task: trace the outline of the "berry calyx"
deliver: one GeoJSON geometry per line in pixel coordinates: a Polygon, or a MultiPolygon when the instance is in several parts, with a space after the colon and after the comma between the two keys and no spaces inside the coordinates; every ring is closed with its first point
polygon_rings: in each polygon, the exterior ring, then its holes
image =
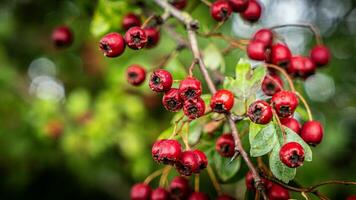
{"type": "Polygon", "coordinates": [[[169,194],[164,188],[158,188],[154,190],[153,190],[151,194],[151,199],[149,200],[168,200],[170,199],[169,194]]]}
{"type": "Polygon", "coordinates": [[[199,171],[199,166],[197,154],[193,151],[189,150],[181,153],[181,155],[180,159],[176,164],[175,166],[178,172],[182,175],[186,176],[190,176],[195,172],[199,171]]]}
{"type": "Polygon", "coordinates": [[[260,3],[254,0],[249,0],[248,3],[247,9],[244,11],[240,13],[241,17],[246,20],[250,22],[254,22],[258,21],[261,15],[262,9],[260,3]]]}
{"type": "Polygon", "coordinates": [[[54,45],[59,48],[66,47],[70,46],[72,44],[73,40],[73,35],[71,29],[67,26],[59,26],[53,30],[51,38],[54,45]]]}
{"type": "Polygon", "coordinates": [[[128,47],[134,50],[138,50],[144,48],[147,43],[148,40],[145,32],[143,29],[137,26],[133,27],[132,27],[126,32],[125,37],[125,41],[128,47]]]}
{"type": "Polygon", "coordinates": [[[184,113],[188,118],[192,120],[200,117],[204,115],[205,111],[205,103],[199,96],[197,99],[189,100],[185,101],[183,105],[183,109],[184,113]]]}
{"type": "Polygon", "coordinates": [[[152,48],[156,46],[157,46],[158,43],[160,38],[160,33],[158,29],[156,28],[145,28],[144,30],[147,37],[147,43],[145,47],[148,48],[152,48]]]}
{"type": "Polygon", "coordinates": [[[273,115],[272,108],[268,103],[262,100],[257,100],[249,106],[247,113],[248,116],[252,122],[259,124],[265,124],[269,123],[272,119],[273,115]]]}
{"type": "Polygon", "coordinates": [[[170,72],[167,71],[162,69],[156,69],[152,74],[150,78],[149,85],[152,91],[159,92],[164,92],[170,90],[173,83],[173,78],[170,72]]]}
{"type": "Polygon", "coordinates": [[[154,160],[159,163],[171,165],[175,164],[180,158],[182,152],[180,143],[176,140],[167,139],[164,139],[156,141],[152,147],[151,153],[154,160]]]}
{"type": "Polygon", "coordinates": [[[229,112],[232,108],[234,104],[234,96],[232,92],[228,90],[222,89],[220,90],[219,90],[213,95],[211,99],[210,106],[213,112],[222,113],[224,113],[229,112]]]}
{"type": "Polygon", "coordinates": [[[295,110],[298,105],[298,99],[296,95],[292,92],[283,90],[279,92],[278,92],[272,96],[271,103],[276,112],[278,116],[282,118],[286,118],[292,116],[295,110]]]}
{"type": "Polygon", "coordinates": [[[189,196],[188,200],[209,200],[209,198],[205,193],[199,192],[194,192],[189,196]]]}
{"type": "Polygon", "coordinates": [[[326,46],[322,45],[317,45],[312,49],[310,53],[310,57],[312,61],[315,65],[319,67],[327,65],[330,61],[330,59],[331,55],[329,50],[326,46]]]}
{"type": "Polygon", "coordinates": [[[314,64],[311,60],[310,58],[301,56],[293,56],[291,59],[289,64],[287,68],[287,72],[293,76],[296,77],[306,78],[315,73],[315,68],[316,68],[314,64]]]}
{"type": "Polygon", "coordinates": [[[125,15],[122,20],[122,28],[125,30],[127,30],[131,28],[131,27],[138,26],[138,27],[141,26],[141,21],[139,17],[133,13],[129,13],[125,15]]]}
{"type": "Polygon", "coordinates": [[[162,103],[167,110],[172,112],[176,112],[180,110],[183,106],[183,103],[179,95],[179,90],[175,88],[171,88],[170,90],[165,93],[162,99],[162,103]]]}
{"type": "Polygon", "coordinates": [[[269,29],[264,28],[259,30],[254,34],[254,35],[252,39],[254,41],[263,43],[265,47],[271,47],[273,42],[273,32],[269,29]]]}
{"type": "Polygon", "coordinates": [[[228,195],[221,195],[217,197],[216,200],[236,200],[236,199],[228,195]]]}
{"type": "Polygon", "coordinates": [[[295,133],[300,134],[301,129],[301,125],[298,120],[297,120],[293,117],[289,117],[291,118],[282,118],[281,120],[281,124],[287,127],[295,132],[295,133]]]}
{"type": "Polygon", "coordinates": [[[290,61],[292,55],[290,50],[289,47],[284,44],[278,43],[273,45],[272,44],[270,59],[269,61],[273,64],[284,67],[287,67],[290,61]]]}
{"type": "Polygon", "coordinates": [[[247,9],[249,1],[250,0],[228,0],[229,3],[233,12],[243,12],[247,9]]]}
{"type": "Polygon", "coordinates": [[[304,159],[305,154],[304,149],[299,143],[295,142],[291,142],[284,144],[281,148],[279,153],[280,159],[285,165],[291,168],[295,168],[303,165],[304,159]]]}
{"type": "Polygon", "coordinates": [[[179,87],[179,92],[182,99],[184,101],[199,98],[202,92],[202,89],[201,82],[197,79],[193,77],[187,77],[187,78],[181,81],[179,87]]]}
{"type": "Polygon", "coordinates": [[[127,81],[131,84],[135,86],[141,85],[145,80],[146,76],[146,72],[144,68],[141,66],[137,64],[132,64],[126,71],[126,73],[127,81]]]}
{"type": "Polygon", "coordinates": [[[267,49],[264,43],[263,42],[255,41],[250,41],[248,45],[247,46],[247,54],[249,58],[255,60],[262,61],[266,60],[267,57],[266,52],[267,49]]]}
{"type": "Polygon", "coordinates": [[[131,200],[150,200],[151,190],[151,188],[147,185],[143,183],[137,183],[139,184],[135,184],[131,189],[130,196],[131,200]]]}
{"type": "Polygon", "coordinates": [[[300,134],[303,140],[307,143],[313,146],[315,146],[319,144],[322,141],[323,137],[323,128],[320,122],[315,120],[313,121],[309,121],[303,124],[303,126],[300,134]]]}
{"type": "Polygon", "coordinates": [[[100,40],[99,45],[99,46],[101,50],[104,54],[104,56],[111,57],[115,57],[119,56],[124,52],[125,48],[125,42],[123,37],[118,33],[113,32],[106,35],[100,40]]]}
{"type": "Polygon", "coordinates": [[[208,160],[204,152],[201,151],[196,149],[197,150],[193,150],[193,151],[196,155],[198,164],[198,170],[196,171],[193,172],[195,173],[200,173],[200,171],[206,168],[208,164],[208,160]]]}
{"type": "Polygon", "coordinates": [[[268,192],[268,196],[270,200],[286,200],[290,199],[290,195],[288,190],[285,188],[277,184],[273,184],[273,185],[268,192]]]}
{"type": "Polygon", "coordinates": [[[276,93],[282,90],[283,88],[283,82],[280,77],[276,74],[271,74],[271,73],[266,76],[265,76],[263,81],[262,82],[262,91],[268,96],[272,96],[276,93]]]}
{"type": "Polygon", "coordinates": [[[232,134],[223,134],[217,139],[215,148],[218,153],[223,157],[232,157],[235,153],[235,142],[233,137],[232,134]]]}
{"type": "Polygon", "coordinates": [[[229,3],[225,0],[218,0],[214,2],[213,2],[210,8],[210,12],[212,17],[217,21],[223,21],[227,20],[230,16],[232,12],[232,10],[229,3]]]}
{"type": "Polygon", "coordinates": [[[169,187],[169,191],[171,195],[171,198],[175,200],[176,199],[186,199],[188,195],[189,194],[191,189],[190,189],[188,180],[186,178],[178,176],[179,177],[175,177],[171,182],[169,187]]]}
{"type": "Polygon", "coordinates": [[[168,2],[176,8],[180,10],[183,10],[185,8],[187,4],[187,0],[168,0],[168,2]]]}

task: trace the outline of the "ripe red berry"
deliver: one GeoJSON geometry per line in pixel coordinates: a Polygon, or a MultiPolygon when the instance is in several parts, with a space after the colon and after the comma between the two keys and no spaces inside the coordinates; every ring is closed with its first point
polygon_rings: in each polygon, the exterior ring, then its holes
{"type": "Polygon", "coordinates": [[[247,53],[248,57],[254,60],[257,60],[262,61],[266,60],[267,56],[267,49],[263,42],[256,41],[250,41],[248,45],[247,46],[247,53]]]}
{"type": "Polygon", "coordinates": [[[316,68],[314,64],[308,57],[298,56],[293,56],[290,60],[290,62],[287,68],[287,72],[293,76],[296,77],[306,78],[311,75],[315,73],[315,68],[316,68]]]}
{"type": "Polygon", "coordinates": [[[217,197],[216,200],[237,200],[235,198],[228,195],[221,195],[217,197]]]}
{"type": "Polygon", "coordinates": [[[188,200],[209,200],[209,198],[205,193],[199,192],[195,192],[193,193],[189,196],[188,200]]]}
{"type": "Polygon", "coordinates": [[[151,199],[149,200],[167,200],[171,199],[169,197],[169,193],[163,188],[158,188],[154,190],[153,190],[151,194],[151,199]]]}
{"type": "Polygon", "coordinates": [[[356,200],[356,195],[352,195],[350,196],[349,196],[345,199],[348,200],[356,200]]]}
{"type": "Polygon", "coordinates": [[[204,152],[201,151],[196,149],[197,150],[193,150],[194,154],[195,153],[197,157],[198,166],[198,170],[196,171],[193,172],[195,173],[200,173],[200,171],[206,168],[208,164],[208,160],[204,152]]]}
{"type": "Polygon", "coordinates": [[[258,21],[261,15],[262,9],[260,3],[255,0],[249,0],[247,9],[245,11],[241,12],[241,17],[246,20],[250,22],[254,22],[258,21]]]}
{"type": "Polygon", "coordinates": [[[228,1],[224,0],[218,0],[214,2],[213,2],[210,8],[210,12],[212,17],[217,21],[223,21],[227,20],[230,16],[232,12],[232,10],[228,1]]]}
{"type": "Polygon", "coordinates": [[[168,2],[176,8],[180,10],[182,10],[186,7],[187,3],[187,0],[169,0],[168,2]]]}
{"type": "Polygon", "coordinates": [[[245,180],[246,188],[251,191],[255,190],[254,181],[253,175],[251,171],[248,171],[248,172],[245,177],[245,180]]]}
{"type": "Polygon", "coordinates": [[[228,0],[229,3],[233,12],[243,12],[247,9],[249,1],[250,0],[228,0]]]}
{"type": "Polygon", "coordinates": [[[130,196],[131,200],[150,200],[151,190],[151,188],[147,185],[143,183],[137,183],[139,184],[135,184],[131,189],[130,196]]]}
{"type": "Polygon", "coordinates": [[[143,29],[137,26],[133,27],[132,27],[126,32],[125,37],[125,41],[128,47],[129,47],[132,49],[137,50],[142,49],[146,45],[148,40],[145,32],[143,29]]]}
{"type": "Polygon", "coordinates": [[[280,159],[285,165],[291,168],[295,168],[300,166],[303,165],[304,159],[305,154],[304,149],[299,143],[295,142],[290,142],[285,144],[281,147],[279,154],[280,158],[280,159]]]}
{"type": "Polygon", "coordinates": [[[183,108],[184,114],[192,120],[201,117],[205,112],[205,103],[199,96],[197,99],[189,100],[185,101],[183,105],[183,108]]]}
{"type": "Polygon", "coordinates": [[[184,101],[197,98],[201,95],[202,91],[202,89],[201,82],[197,79],[193,77],[187,77],[187,78],[181,81],[179,87],[179,91],[180,95],[183,100],[184,101]]]}
{"type": "Polygon", "coordinates": [[[141,26],[141,21],[139,17],[133,13],[129,13],[125,15],[122,20],[122,28],[125,30],[127,30],[131,28],[131,27],[138,26],[138,27],[141,26]]]}
{"type": "Polygon", "coordinates": [[[141,85],[145,80],[146,76],[146,72],[144,68],[141,66],[137,64],[134,64],[129,67],[128,68],[126,72],[127,81],[131,84],[135,86],[141,85]]]}
{"type": "Polygon", "coordinates": [[[273,116],[272,107],[266,102],[262,100],[257,100],[249,106],[247,113],[248,116],[252,122],[259,124],[267,124],[271,121],[273,116]]]}
{"type": "Polygon", "coordinates": [[[268,194],[269,200],[286,200],[290,199],[290,195],[288,190],[285,188],[277,184],[273,184],[273,185],[269,191],[268,190],[268,194]]]}
{"type": "Polygon", "coordinates": [[[300,134],[301,129],[301,125],[298,120],[297,120],[293,117],[289,117],[291,118],[282,118],[281,121],[282,125],[283,125],[294,131],[295,133],[300,134]]]}
{"type": "Polygon", "coordinates": [[[318,67],[324,66],[328,64],[330,60],[330,56],[331,57],[329,49],[325,46],[321,45],[317,45],[311,50],[310,55],[311,60],[313,61],[315,65],[320,66],[318,67]]]}
{"type": "Polygon", "coordinates": [[[183,106],[183,102],[181,99],[179,95],[179,90],[175,88],[171,88],[170,90],[165,93],[162,99],[162,103],[167,110],[172,112],[176,112],[180,110],[183,106]]]}
{"type": "Polygon", "coordinates": [[[173,79],[171,73],[165,70],[161,69],[156,69],[152,74],[150,78],[149,85],[152,91],[159,92],[164,92],[170,90],[173,83],[173,79]]]}
{"type": "Polygon", "coordinates": [[[217,139],[215,148],[218,153],[223,157],[232,157],[235,153],[235,142],[233,137],[232,134],[223,134],[217,139]]]}
{"type": "Polygon", "coordinates": [[[270,59],[269,61],[273,64],[278,65],[283,67],[287,67],[290,61],[292,55],[290,50],[289,47],[284,44],[278,43],[273,45],[272,44],[270,59]]]}
{"type": "Polygon", "coordinates": [[[322,141],[323,137],[323,128],[320,122],[316,121],[309,121],[305,123],[304,124],[301,131],[301,136],[304,141],[309,144],[313,146],[315,146],[319,144],[322,141]]]}
{"type": "Polygon", "coordinates": [[[53,30],[51,38],[52,38],[52,41],[56,47],[67,47],[71,45],[73,41],[73,35],[71,29],[67,26],[59,26],[53,30]]]}
{"type": "Polygon", "coordinates": [[[259,30],[258,30],[254,35],[252,39],[254,41],[260,42],[264,44],[265,47],[271,47],[273,42],[273,32],[269,29],[264,28],[259,30]]]}
{"type": "Polygon", "coordinates": [[[185,199],[187,198],[189,194],[191,189],[190,189],[188,180],[186,178],[178,176],[179,177],[175,177],[171,182],[169,187],[169,191],[173,200],[185,199]]]}
{"type": "Polygon", "coordinates": [[[176,164],[175,166],[177,170],[181,175],[188,176],[192,175],[192,173],[199,171],[199,165],[197,155],[194,151],[188,150],[190,151],[185,151],[181,153],[181,155],[180,159],[176,164]]]}
{"type": "Polygon", "coordinates": [[[151,48],[155,47],[158,43],[160,38],[160,33],[158,29],[154,28],[145,28],[144,30],[147,37],[147,43],[145,47],[147,48],[151,48]]]}
{"type": "Polygon", "coordinates": [[[99,45],[100,48],[104,55],[108,57],[115,57],[119,56],[124,52],[125,48],[125,42],[122,36],[118,33],[113,32],[106,35],[100,40],[99,45]]]}
{"type": "Polygon", "coordinates": [[[222,89],[220,90],[219,90],[212,96],[210,104],[212,111],[219,113],[224,113],[229,112],[232,108],[234,104],[234,96],[232,92],[228,90],[222,89]]]}
{"type": "Polygon", "coordinates": [[[276,112],[278,116],[282,118],[286,118],[292,116],[295,110],[298,105],[298,99],[296,95],[292,92],[283,90],[279,92],[278,92],[272,96],[271,103],[276,112]]]}
{"type": "Polygon", "coordinates": [[[179,159],[181,155],[181,151],[182,152],[180,143],[176,140],[166,139],[162,139],[164,140],[160,140],[156,141],[152,147],[151,153],[154,160],[159,163],[167,164],[172,165],[176,163],[179,159]]]}
{"type": "Polygon", "coordinates": [[[268,96],[272,96],[276,93],[282,90],[283,88],[283,83],[280,77],[276,74],[271,74],[271,73],[266,76],[265,75],[261,88],[262,86],[262,91],[268,96]]]}

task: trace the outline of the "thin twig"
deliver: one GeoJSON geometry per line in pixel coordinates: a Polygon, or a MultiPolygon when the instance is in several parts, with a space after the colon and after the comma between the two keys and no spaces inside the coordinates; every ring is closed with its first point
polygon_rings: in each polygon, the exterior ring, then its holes
{"type": "Polygon", "coordinates": [[[285,70],[282,68],[276,65],[271,64],[267,63],[265,63],[266,67],[268,68],[272,68],[277,70],[281,72],[287,80],[292,91],[294,92],[296,91],[295,88],[294,84],[292,80],[285,70]]]}
{"type": "Polygon", "coordinates": [[[306,108],[308,115],[309,120],[312,121],[313,119],[312,113],[310,108],[307,102],[303,96],[298,92],[295,92],[295,93],[303,103],[305,108],[306,108]]]}
{"type": "Polygon", "coordinates": [[[220,195],[222,194],[222,190],[220,185],[219,182],[218,182],[214,172],[211,166],[209,164],[207,167],[207,171],[210,179],[213,184],[213,185],[215,189],[219,196],[220,195]]]}

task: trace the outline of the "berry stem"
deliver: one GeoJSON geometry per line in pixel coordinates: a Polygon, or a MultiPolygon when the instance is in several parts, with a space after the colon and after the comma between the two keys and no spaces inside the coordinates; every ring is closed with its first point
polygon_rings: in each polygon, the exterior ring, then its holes
{"type": "Polygon", "coordinates": [[[221,28],[221,27],[225,22],[225,20],[224,20],[222,21],[221,21],[215,25],[215,26],[211,31],[211,32],[215,32],[221,28]]]}
{"type": "Polygon", "coordinates": [[[311,110],[307,102],[303,96],[298,92],[295,92],[295,93],[303,103],[307,111],[308,115],[309,121],[312,121],[313,119],[311,110]]]}
{"type": "Polygon", "coordinates": [[[218,182],[214,172],[211,166],[209,164],[207,167],[207,171],[210,179],[215,189],[219,196],[220,195],[222,194],[222,190],[220,185],[219,182],[218,182]]]}
{"type": "Polygon", "coordinates": [[[229,45],[236,47],[242,50],[246,50],[246,48],[245,44],[246,44],[245,40],[238,40],[232,37],[227,36],[220,33],[212,32],[208,32],[210,33],[201,33],[199,34],[200,36],[209,38],[210,37],[222,39],[229,43],[229,45]],[[244,42],[241,42],[242,41],[244,42]]]}
{"type": "Polygon", "coordinates": [[[162,175],[159,181],[159,185],[160,187],[164,187],[165,184],[169,173],[171,169],[171,166],[167,166],[163,168],[162,175]]]}
{"type": "Polygon", "coordinates": [[[267,74],[266,76],[271,80],[272,80],[274,84],[276,84],[279,88],[283,89],[283,87],[276,79],[271,76],[267,74]]]}
{"type": "Polygon", "coordinates": [[[148,185],[152,180],[162,174],[163,170],[164,169],[161,169],[157,170],[148,176],[144,181],[144,183],[148,185]]]}
{"type": "Polygon", "coordinates": [[[212,3],[210,1],[206,0],[200,0],[200,1],[209,7],[211,7],[212,3]]]}
{"type": "Polygon", "coordinates": [[[268,67],[266,68],[270,68],[275,69],[279,71],[284,75],[287,80],[291,90],[294,92],[296,91],[294,84],[292,80],[285,70],[282,68],[278,66],[273,64],[266,63],[264,64],[268,67]]]}
{"type": "Polygon", "coordinates": [[[174,123],[174,126],[172,134],[172,135],[168,138],[171,139],[177,134],[177,129],[179,122],[183,119],[185,115],[183,115],[177,119],[174,123]]]}
{"type": "Polygon", "coordinates": [[[306,194],[308,193],[302,192],[301,191],[301,195],[307,200],[310,200],[310,197],[306,194]]]}
{"type": "Polygon", "coordinates": [[[273,114],[274,118],[276,121],[278,125],[281,130],[283,138],[284,143],[286,143],[286,135],[285,130],[282,124],[281,123],[281,122],[278,116],[275,111],[276,110],[273,110],[273,114]]]}
{"type": "Polygon", "coordinates": [[[193,77],[193,71],[195,66],[199,61],[197,59],[193,59],[193,60],[189,68],[189,76],[192,77],[193,77]]]}
{"type": "Polygon", "coordinates": [[[152,20],[153,19],[157,16],[153,14],[149,16],[144,22],[141,26],[142,29],[146,28],[149,22],[150,23],[152,20]]]}
{"type": "Polygon", "coordinates": [[[198,181],[200,181],[200,177],[199,174],[195,174],[194,181],[195,184],[194,187],[195,192],[199,192],[199,186],[200,182],[198,181]]]}

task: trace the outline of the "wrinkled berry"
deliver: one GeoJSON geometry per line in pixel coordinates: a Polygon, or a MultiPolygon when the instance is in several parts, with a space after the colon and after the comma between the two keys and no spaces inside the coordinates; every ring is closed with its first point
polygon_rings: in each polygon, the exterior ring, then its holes
{"type": "Polygon", "coordinates": [[[232,10],[229,3],[225,0],[218,0],[214,2],[213,2],[210,8],[210,12],[212,17],[217,21],[223,21],[227,20],[230,16],[232,12],[232,10]]]}
{"type": "Polygon", "coordinates": [[[169,191],[173,200],[180,200],[185,199],[187,198],[189,194],[191,189],[190,188],[188,180],[186,178],[178,176],[179,177],[175,177],[171,182],[169,187],[169,191]]]}
{"type": "Polygon", "coordinates": [[[187,78],[181,81],[179,87],[179,92],[181,97],[184,101],[198,98],[202,93],[202,89],[201,82],[197,79],[193,77],[187,77],[187,78]]]}
{"type": "Polygon", "coordinates": [[[222,89],[220,90],[219,90],[212,96],[210,106],[212,110],[213,111],[219,113],[224,113],[229,112],[232,108],[234,104],[234,96],[232,92],[228,90],[222,89]]]}
{"type": "Polygon", "coordinates": [[[179,94],[179,90],[175,88],[171,88],[170,90],[165,93],[162,99],[162,102],[164,106],[168,111],[175,112],[179,111],[183,106],[183,102],[180,97],[179,94]]]}
{"type": "Polygon", "coordinates": [[[252,122],[259,124],[267,124],[272,120],[273,116],[272,107],[266,102],[262,100],[257,100],[249,106],[247,113],[248,116],[252,122]]]}
{"type": "Polygon", "coordinates": [[[186,176],[190,176],[195,172],[199,171],[199,167],[198,158],[195,152],[190,150],[189,151],[185,151],[181,153],[181,155],[180,159],[176,164],[175,166],[178,172],[182,175],[186,176]]]}
{"type": "Polygon", "coordinates": [[[126,72],[127,81],[131,84],[135,86],[141,85],[145,80],[146,76],[146,72],[144,68],[141,66],[137,64],[134,64],[129,67],[128,68],[126,72]]]}
{"type": "Polygon", "coordinates": [[[158,69],[153,72],[150,78],[149,85],[152,91],[159,92],[164,92],[170,90],[173,83],[173,79],[171,73],[167,71],[162,69],[158,69]]]}
{"type": "Polygon", "coordinates": [[[113,32],[106,35],[100,40],[99,45],[100,48],[104,55],[108,57],[115,57],[119,56],[124,52],[125,48],[125,42],[123,37],[118,33],[113,32]]]}
{"type": "Polygon", "coordinates": [[[303,165],[305,154],[304,149],[299,143],[295,142],[290,142],[285,144],[281,147],[279,154],[280,158],[280,159],[285,165],[291,168],[295,168],[303,165]]]}
{"type": "Polygon", "coordinates": [[[172,165],[180,159],[181,153],[182,152],[180,143],[176,140],[166,139],[162,139],[164,140],[159,140],[155,142],[153,146],[151,151],[153,159],[159,163],[167,164],[172,165]]]}
{"type": "Polygon", "coordinates": [[[235,142],[233,137],[232,134],[223,134],[217,139],[215,148],[218,153],[223,157],[232,157],[235,153],[235,142]]]}
{"type": "Polygon", "coordinates": [[[204,115],[205,111],[205,103],[199,96],[199,98],[192,100],[188,100],[184,102],[183,107],[184,114],[192,120],[200,117],[204,115]]]}
{"type": "Polygon", "coordinates": [[[122,28],[125,30],[127,30],[131,28],[131,27],[138,26],[138,27],[141,26],[141,21],[139,17],[133,13],[129,13],[125,15],[122,20],[122,28]]]}
{"type": "Polygon", "coordinates": [[[148,48],[152,48],[156,46],[157,46],[158,43],[160,38],[160,31],[156,28],[145,28],[144,30],[147,37],[147,43],[145,47],[148,48]]]}
{"type": "Polygon", "coordinates": [[[288,91],[281,90],[283,91],[278,92],[272,96],[271,103],[271,104],[275,110],[278,116],[282,118],[286,118],[292,116],[295,110],[298,105],[298,99],[296,95],[292,92],[288,91]]]}
{"type": "Polygon", "coordinates": [[[270,74],[266,75],[262,83],[262,91],[268,96],[272,96],[276,93],[282,90],[283,88],[283,83],[280,77],[276,74],[270,74]]]}
{"type": "Polygon", "coordinates": [[[145,32],[143,29],[137,26],[133,27],[132,27],[126,32],[125,37],[125,41],[128,47],[132,49],[137,50],[142,49],[146,45],[148,40],[145,32]]]}

